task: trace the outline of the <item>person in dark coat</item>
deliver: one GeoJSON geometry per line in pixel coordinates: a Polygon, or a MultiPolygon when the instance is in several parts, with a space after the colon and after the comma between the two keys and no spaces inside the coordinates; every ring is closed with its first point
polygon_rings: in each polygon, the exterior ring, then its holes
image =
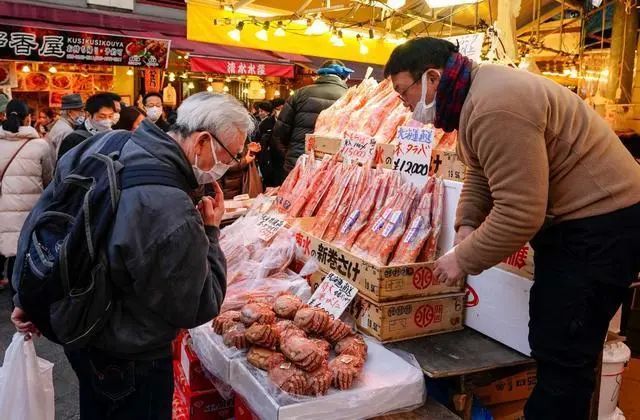
{"type": "Polygon", "coordinates": [[[285,161],[280,177],[282,181],[295,165],[297,158],[305,152],[305,135],[314,132],[315,122],[320,112],[331,106],[334,102],[345,94],[347,90],[346,80],[353,71],[345,67],[343,63],[337,60],[327,60],[317,72],[319,76],[313,84],[300,89],[287,100],[277,119],[273,132],[273,144],[275,152],[285,161]]]}
{"type": "Polygon", "coordinates": [[[162,95],[157,92],[149,92],[144,95],[143,102],[147,116],[157,126],[165,132],[169,131],[171,125],[164,119],[163,112],[163,102],[162,95]]]}
{"type": "Polygon", "coordinates": [[[275,187],[280,185],[282,181],[279,175],[282,171],[283,166],[283,162],[278,153],[274,151],[272,140],[272,133],[276,122],[275,111],[272,102],[261,102],[257,104],[260,121],[258,127],[254,135],[254,141],[260,144],[261,150],[256,157],[262,176],[264,187],[275,187]]]}

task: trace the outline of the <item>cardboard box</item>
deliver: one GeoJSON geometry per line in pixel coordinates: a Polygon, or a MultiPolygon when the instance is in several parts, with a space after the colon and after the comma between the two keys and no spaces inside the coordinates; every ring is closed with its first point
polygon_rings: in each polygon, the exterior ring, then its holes
{"type": "Polygon", "coordinates": [[[240,396],[236,394],[234,404],[234,414],[235,420],[261,420],[250,408],[245,400],[240,396]]]}
{"type": "Polygon", "coordinates": [[[534,273],[534,251],[528,242],[522,248],[499,264],[498,267],[525,278],[532,280],[534,273]]]}
{"type": "Polygon", "coordinates": [[[383,303],[377,303],[358,293],[351,306],[351,313],[355,318],[358,329],[386,343],[463,329],[464,292],[455,294],[383,303]]]}
{"type": "Polygon", "coordinates": [[[192,391],[196,391],[209,390],[214,388],[214,384],[212,382],[206,375],[199,359],[191,347],[191,340],[188,336],[183,339],[181,347],[180,364],[185,375],[186,381],[192,391]]]}
{"type": "Polygon", "coordinates": [[[175,393],[182,402],[188,409],[190,420],[209,420],[213,419],[220,420],[225,420],[233,418],[234,402],[233,397],[229,399],[224,399],[215,388],[210,390],[200,391],[195,391],[190,388],[180,363],[174,360],[174,369],[175,393]]]}
{"type": "Polygon", "coordinates": [[[437,175],[447,180],[460,181],[464,180],[466,172],[466,166],[459,160],[455,151],[441,150],[437,148],[433,150],[432,155],[429,175],[437,175]]]}
{"type": "Polygon", "coordinates": [[[344,278],[357,288],[364,295],[377,302],[386,302],[394,300],[429,296],[454,293],[463,291],[463,286],[447,286],[439,281],[433,274],[434,262],[417,263],[394,266],[377,266],[338,247],[313,236],[307,232],[313,224],[313,220],[309,219],[298,222],[299,231],[296,235],[296,241],[301,248],[305,256],[311,256],[316,258],[323,272],[333,272],[344,278]]]}
{"type": "MultiPolygon", "coordinates": [[[[316,158],[321,158],[325,155],[336,155],[340,150],[342,139],[338,137],[331,137],[314,134],[307,134],[305,137],[305,150],[308,152],[313,149],[315,153],[316,158]]],[[[377,151],[380,155],[384,168],[391,169],[393,168],[393,163],[394,145],[383,143],[377,143],[378,149],[377,151]]]]}
{"type": "Polygon", "coordinates": [[[528,343],[529,321],[529,295],[533,281],[506,271],[500,268],[494,267],[476,276],[471,276],[467,278],[465,325],[482,333],[526,355],[530,355],[531,350],[528,343]]]}
{"type": "Polygon", "coordinates": [[[495,420],[525,420],[524,413],[524,409],[527,399],[498,405],[491,407],[490,411],[494,419],[495,420]]]}
{"type": "Polygon", "coordinates": [[[536,369],[532,368],[517,373],[494,381],[487,385],[475,388],[474,393],[475,397],[481,401],[484,405],[489,406],[528,399],[536,384],[536,369]]]}

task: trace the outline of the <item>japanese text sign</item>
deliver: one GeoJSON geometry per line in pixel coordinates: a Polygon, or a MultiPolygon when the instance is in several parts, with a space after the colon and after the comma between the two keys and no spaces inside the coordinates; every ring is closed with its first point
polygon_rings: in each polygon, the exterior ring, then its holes
{"type": "Polygon", "coordinates": [[[324,309],[336,319],[339,318],[357,294],[358,290],[342,278],[334,273],[329,273],[324,279],[309,300],[308,304],[313,307],[318,307],[324,309]]]}
{"type": "Polygon", "coordinates": [[[376,141],[374,137],[354,132],[346,131],[341,143],[340,152],[344,159],[348,159],[364,164],[374,159],[376,148],[376,141]]]}
{"type": "Polygon", "coordinates": [[[39,61],[51,61],[94,64],[157,67],[165,68],[168,61],[170,41],[164,40],[126,37],[113,35],[64,31],[53,29],[0,25],[0,58],[39,61]]]}
{"type": "Polygon", "coordinates": [[[267,63],[236,60],[232,60],[218,59],[206,57],[191,56],[190,61],[191,71],[212,72],[221,74],[238,75],[272,76],[277,77],[294,78],[294,66],[292,65],[267,63]]]}
{"type": "Polygon", "coordinates": [[[451,42],[455,45],[459,45],[459,51],[460,53],[477,62],[481,61],[481,54],[485,36],[484,31],[483,33],[479,33],[463,35],[445,38],[446,40],[451,42]]]}
{"type": "Polygon", "coordinates": [[[263,240],[267,242],[271,240],[284,225],[285,221],[277,217],[268,215],[266,214],[262,214],[259,219],[257,223],[258,231],[258,237],[263,240]]]}
{"type": "Polygon", "coordinates": [[[429,166],[431,159],[435,132],[433,128],[424,128],[404,127],[399,127],[396,137],[398,143],[394,151],[394,162],[393,169],[400,171],[406,180],[418,186],[422,186],[426,183],[429,172],[429,166]]]}

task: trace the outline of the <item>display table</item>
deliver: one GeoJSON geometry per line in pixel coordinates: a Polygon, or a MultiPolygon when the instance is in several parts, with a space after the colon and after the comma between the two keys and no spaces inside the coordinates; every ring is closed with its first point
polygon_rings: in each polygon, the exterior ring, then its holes
{"type": "Polygon", "coordinates": [[[426,403],[421,407],[410,412],[387,415],[374,418],[373,420],[460,420],[460,417],[435,400],[427,398],[426,403]]]}

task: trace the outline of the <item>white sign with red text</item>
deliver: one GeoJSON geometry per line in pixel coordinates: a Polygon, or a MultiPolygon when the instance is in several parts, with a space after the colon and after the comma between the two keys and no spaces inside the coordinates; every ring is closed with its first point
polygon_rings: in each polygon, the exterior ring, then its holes
{"type": "Polygon", "coordinates": [[[425,128],[419,128],[403,126],[398,129],[396,136],[397,144],[394,151],[394,156],[393,169],[399,171],[406,180],[419,187],[423,186],[427,181],[435,135],[435,130],[433,127],[425,128]]]}
{"type": "Polygon", "coordinates": [[[368,162],[373,161],[376,150],[376,142],[375,138],[361,133],[346,131],[343,137],[340,148],[340,153],[345,160],[355,161],[362,164],[366,164],[368,162]]]}
{"type": "Polygon", "coordinates": [[[318,307],[325,310],[336,319],[340,317],[355,297],[358,291],[357,289],[341,277],[333,273],[329,273],[320,284],[308,302],[309,306],[318,307]]]}

